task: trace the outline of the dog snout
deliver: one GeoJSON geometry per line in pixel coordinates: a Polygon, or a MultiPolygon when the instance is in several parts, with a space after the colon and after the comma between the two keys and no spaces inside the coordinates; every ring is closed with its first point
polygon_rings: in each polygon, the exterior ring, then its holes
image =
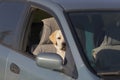
{"type": "Polygon", "coordinates": [[[63,41],[61,50],[65,51],[66,49],[66,43],[64,42],[63,41]]]}
{"type": "Polygon", "coordinates": [[[61,44],[64,46],[66,46],[66,43],[64,42],[61,44]]]}

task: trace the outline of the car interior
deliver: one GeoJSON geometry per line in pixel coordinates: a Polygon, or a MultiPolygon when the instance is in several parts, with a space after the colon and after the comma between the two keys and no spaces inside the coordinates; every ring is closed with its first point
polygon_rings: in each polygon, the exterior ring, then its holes
{"type": "Polygon", "coordinates": [[[46,36],[48,32],[46,31],[47,29],[44,25],[44,21],[41,20],[46,19],[52,17],[52,16],[43,11],[39,10],[40,9],[37,9],[33,10],[33,11],[31,15],[31,18],[29,18],[33,20],[30,22],[30,28],[28,29],[30,29],[28,34],[28,38],[26,52],[27,52],[32,55],[34,55],[32,53],[39,43],[42,45],[49,44],[50,44],[50,42],[48,38],[43,36],[46,36]]]}
{"type": "MultiPolygon", "coordinates": [[[[53,43],[49,40],[48,36],[53,32],[54,32],[54,31],[59,29],[59,27],[55,19],[49,14],[44,11],[39,9],[34,9],[36,10],[33,10],[31,15],[30,22],[28,25],[29,29],[27,29],[28,33],[26,36],[27,40],[26,42],[28,43],[23,45],[26,45],[26,47],[25,51],[28,55],[34,59],[36,58],[36,55],[33,54],[33,51],[38,48],[36,47],[39,45],[40,45],[39,50],[41,50],[41,52],[49,52],[56,53],[56,49],[53,45],[53,43]],[[46,24],[49,20],[53,26],[52,27],[48,27],[48,25],[46,24]]],[[[77,78],[78,75],[77,72],[73,57],[72,56],[71,51],[67,45],[66,48],[66,53],[70,53],[65,56],[66,57],[65,61],[64,70],[63,72],[68,75],[74,77],[72,78],[77,78]]]]}

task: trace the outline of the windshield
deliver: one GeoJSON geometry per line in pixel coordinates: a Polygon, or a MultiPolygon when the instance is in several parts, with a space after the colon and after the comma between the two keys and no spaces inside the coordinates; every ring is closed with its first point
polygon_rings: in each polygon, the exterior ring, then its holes
{"type": "MultiPolygon", "coordinates": [[[[120,32],[120,12],[114,11],[110,11],[106,12],[77,12],[69,13],[69,15],[72,25],[77,36],[78,44],[76,45],[82,45],[82,48],[86,56],[89,61],[90,64],[94,67],[97,61],[99,56],[97,55],[101,50],[106,49],[103,47],[106,47],[107,51],[109,49],[114,49],[114,48],[116,49],[116,47],[113,48],[113,46],[119,46],[120,44],[120,34],[119,36],[120,32]],[[110,48],[107,47],[110,46],[110,48]],[[97,60],[96,58],[97,56],[97,60]]],[[[117,49],[118,51],[120,48],[120,47],[118,48],[117,49]]],[[[79,46],[78,50],[80,48],[79,46]]],[[[120,56],[119,57],[120,59],[120,56]]]]}

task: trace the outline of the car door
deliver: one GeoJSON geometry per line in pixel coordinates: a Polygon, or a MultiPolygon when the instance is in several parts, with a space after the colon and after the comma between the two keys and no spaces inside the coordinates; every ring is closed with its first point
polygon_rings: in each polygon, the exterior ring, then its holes
{"type": "Polygon", "coordinates": [[[0,80],[6,80],[7,72],[6,68],[8,59],[9,51],[7,47],[12,48],[16,46],[17,45],[15,41],[16,41],[14,37],[15,37],[16,34],[13,33],[16,31],[16,27],[21,26],[19,25],[18,25],[20,17],[25,14],[22,12],[25,12],[27,6],[25,2],[13,2],[1,1],[0,4],[0,80]]]}
{"type": "Polygon", "coordinates": [[[9,51],[5,49],[7,48],[1,46],[0,44],[0,80],[5,80],[5,72],[7,60],[8,52],[9,51]]]}
{"type": "Polygon", "coordinates": [[[38,67],[35,62],[35,61],[30,58],[27,57],[22,55],[17,52],[10,50],[8,50],[9,52],[8,58],[7,59],[6,72],[5,80],[65,80],[63,79],[67,80],[70,78],[64,75],[65,74],[59,74],[61,73],[50,70],[38,67]]]}
{"type": "MultiPolygon", "coordinates": [[[[15,26],[13,32],[15,31],[16,34],[13,33],[11,37],[11,35],[9,36],[5,36],[5,38],[3,38],[0,36],[2,39],[1,38],[0,51],[0,80],[70,80],[73,78],[67,75],[62,72],[53,70],[40,67],[37,65],[35,59],[26,55],[23,51],[19,50],[19,47],[17,47],[21,44],[16,42],[20,42],[17,40],[19,39],[21,40],[22,40],[21,37],[18,38],[18,36],[26,35],[24,33],[23,35],[25,27],[22,31],[22,33],[20,29],[22,29],[17,27],[21,27],[21,24],[25,23],[22,21],[24,21],[23,19],[28,17],[23,17],[23,13],[24,15],[26,14],[27,16],[26,10],[28,10],[24,7],[23,9],[22,7],[22,11],[23,12],[19,12],[19,9],[15,10],[16,11],[18,10],[18,12],[21,13],[21,15],[15,15],[17,16],[19,17],[13,17],[13,20],[15,20],[8,23],[12,24],[10,23],[15,21],[18,23],[14,25],[15,26]],[[2,76],[1,74],[2,72],[2,76]],[[18,22],[17,21],[18,19],[18,22]]],[[[16,2],[9,2],[3,7],[7,8],[3,10],[9,9],[10,10],[11,10],[15,9],[15,7],[21,7],[17,5],[20,3],[18,1],[16,5],[16,2]],[[9,5],[9,7],[6,6],[9,5]]],[[[14,16],[14,15],[10,15],[10,16],[14,16]]],[[[11,27],[10,25],[7,27],[11,27]]],[[[9,34],[10,33],[6,34],[9,35],[9,34]]],[[[7,12],[9,12],[8,10],[7,12]]],[[[2,17],[1,15],[0,17],[2,17]]],[[[4,15],[3,16],[4,18],[4,15]]],[[[2,24],[2,21],[1,22],[2,24]]]]}

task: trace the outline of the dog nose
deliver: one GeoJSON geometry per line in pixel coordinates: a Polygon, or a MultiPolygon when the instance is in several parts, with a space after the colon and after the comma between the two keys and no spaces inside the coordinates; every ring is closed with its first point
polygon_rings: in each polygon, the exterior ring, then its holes
{"type": "Polygon", "coordinates": [[[66,43],[64,42],[61,44],[64,46],[66,46],[66,43]]]}

